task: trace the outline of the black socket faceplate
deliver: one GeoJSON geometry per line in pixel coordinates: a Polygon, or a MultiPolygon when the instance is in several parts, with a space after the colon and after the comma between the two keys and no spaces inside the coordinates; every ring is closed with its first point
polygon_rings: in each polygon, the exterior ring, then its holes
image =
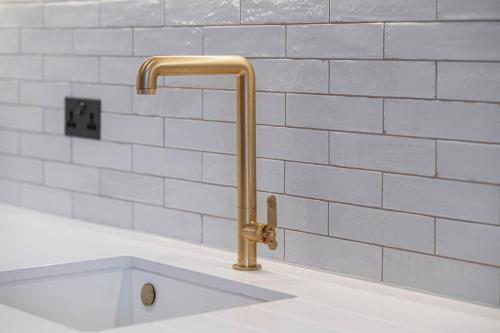
{"type": "Polygon", "coordinates": [[[71,98],[69,97],[65,99],[65,135],[72,136],[96,139],[100,139],[101,117],[101,101],[99,100],[84,99],[78,98],[71,98]]]}

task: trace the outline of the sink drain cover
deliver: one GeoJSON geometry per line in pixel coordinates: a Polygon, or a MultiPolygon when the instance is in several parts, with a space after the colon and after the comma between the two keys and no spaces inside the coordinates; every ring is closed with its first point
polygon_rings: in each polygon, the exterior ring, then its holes
{"type": "Polygon", "coordinates": [[[155,290],[154,286],[150,283],[145,283],[141,290],[141,300],[143,305],[146,306],[151,306],[154,304],[155,298],[155,290]]]}

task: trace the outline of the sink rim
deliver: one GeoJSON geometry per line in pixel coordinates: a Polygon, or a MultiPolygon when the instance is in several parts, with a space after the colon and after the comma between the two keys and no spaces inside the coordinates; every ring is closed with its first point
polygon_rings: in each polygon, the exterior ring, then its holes
{"type": "Polygon", "coordinates": [[[196,271],[176,266],[134,256],[117,256],[115,257],[110,257],[38,266],[4,271],[0,272],[0,286],[12,283],[26,283],[32,280],[44,278],[55,278],[62,276],[83,273],[89,273],[115,269],[121,270],[132,269],[136,269],[196,285],[218,290],[267,302],[283,300],[298,297],[294,295],[254,285],[196,271]]]}

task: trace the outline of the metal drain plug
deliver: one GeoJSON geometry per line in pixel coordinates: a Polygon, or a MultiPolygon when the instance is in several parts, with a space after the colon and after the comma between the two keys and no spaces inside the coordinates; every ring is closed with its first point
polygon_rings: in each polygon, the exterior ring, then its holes
{"type": "Polygon", "coordinates": [[[141,290],[141,300],[143,305],[146,306],[151,306],[154,304],[155,300],[156,294],[154,286],[150,283],[145,283],[147,284],[144,284],[141,290]]]}

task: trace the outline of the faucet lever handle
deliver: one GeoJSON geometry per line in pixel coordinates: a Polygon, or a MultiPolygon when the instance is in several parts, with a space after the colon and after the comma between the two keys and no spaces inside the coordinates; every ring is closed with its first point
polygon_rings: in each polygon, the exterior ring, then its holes
{"type": "Polygon", "coordinates": [[[265,235],[266,233],[266,242],[270,250],[275,250],[277,247],[276,234],[275,230],[277,226],[277,211],[276,196],[272,195],[267,198],[267,225],[265,235]]]}
{"type": "Polygon", "coordinates": [[[268,227],[275,228],[277,227],[277,211],[276,196],[272,195],[267,198],[267,223],[268,227]]]}

